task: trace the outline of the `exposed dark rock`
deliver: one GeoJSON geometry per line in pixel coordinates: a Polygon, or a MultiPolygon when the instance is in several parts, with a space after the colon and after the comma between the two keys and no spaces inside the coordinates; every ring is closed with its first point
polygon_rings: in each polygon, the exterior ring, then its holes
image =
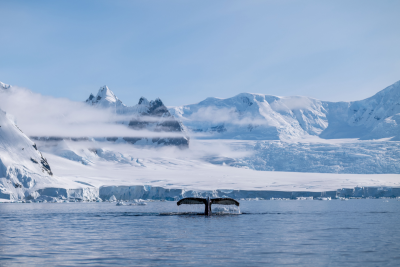
{"type": "MultiPolygon", "coordinates": [[[[142,97],[139,101],[139,105],[148,103],[148,110],[141,112],[140,117],[133,119],[129,122],[129,127],[135,130],[143,130],[149,127],[153,130],[159,132],[182,133],[182,137],[164,138],[151,138],[152,142],[155,143],[165,145],[170,145],[182,147],[189,147],[189,139],[184,136],[184,131],[183,127],[171,114],[163,103],[159,98],[153,101],[147,102],[147,99],[142,97]]],[[[134,144],[145,137],[132,138],[128,137],[122,138],[129,143],[134,144]]]]}
{"type": "Polygon", "coordinates": [[[143,138],[126,137],[123,137],[124,140],[129,143],[134,144],[139,141],[143,139],[143,138]]]}
{"type": "Polygon", "coordinates": [[[152,141],[154,143],[170,146],[177,146],[183,148],[187,148],[189,145],[189,138],[178,137],[176,138],[153,138],[152,141]]]}
{"type": "Polygon", "coordinates": [[[212,132],[216,132],[221,133],[225,132],[228,130],[224,127],[223,123],[222,125],[215,126],[210,128],[212,132]]]}
{"type": "Polygon", "coordinates": [[[30,136],[30,139],[38,141],[57,141],[68,140],[77,142],[78,141],[89,141],[89,138],[85,137],[75,137],[77,138],[71,137],[73,138],[67,137],[61,137],[51,136],[47,137],[41,136],[30,136]]]}
{"type": "Polygon", "coordinates": [[[242,99],[243,103],[247,104],[249,106],[253,105],[253,104],[249,98],[247,97],[242,97],[242,99]]]}
{"type": "Polygon", "coordinates": [[[91,93],[89,97],[86,101],[87,102],[91,101],[94,97],[93,93],[92,95],[91,93]]]}
{"type": "Polygon", "coordinates": [[[142,130],[146,128],[146,127],[149,123],[149,122],[136,119],[137,120],[131,120],[129,123],[129,127],[135,130],[142,130]]]}
{"type": "Polygon", "coordinates": [[[140,105],[145,101],[147,101],[147,99],[143,97],[142,96],[139,100],[138,104],[140,105]]]}
{"type": "Polygon", "coordinates": [[[50,166],[45,158],[41,155],[41,160],[42,170],[52,176],[53,174],[51,170],[50,166]]]}
{"type": "Polygon", "coordinates": [[[30,136],[30,139],[38,141],[61,141],[65,139],[61,137],[48,137],[34,136],[30,136]]]}

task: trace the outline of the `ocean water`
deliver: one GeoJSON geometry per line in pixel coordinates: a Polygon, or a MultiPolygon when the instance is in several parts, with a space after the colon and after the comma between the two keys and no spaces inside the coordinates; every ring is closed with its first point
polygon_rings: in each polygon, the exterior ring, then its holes
{"type": "Polygon", "coordinates": [[[19,266],[23,265],[40,266],[100,266],[104,265],[143,266],[344,266],[400,266],[400,200],[364,199],[344,201],[337,200],[327,201],[241,201],[240,214],[218,214],[208,217],[197,214],[203,212],[204,207],[197,205],[176,207],[176,202],[150,202],[145,206],[117,206],[113,203],[64,203],[0,204],[0,266],[19,266]]]}

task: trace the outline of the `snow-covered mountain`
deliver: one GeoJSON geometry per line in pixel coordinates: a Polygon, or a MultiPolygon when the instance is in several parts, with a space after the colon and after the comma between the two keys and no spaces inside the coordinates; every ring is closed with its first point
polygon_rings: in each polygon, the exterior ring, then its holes
{"type": "Polygon", "coordinates": [[[36,145],[17,127],[4,111],[0,110],[0,198],[13,199],[24,197],[27,192],[36,185],[38,181],[41,183],[51,182],[52,171],[47,161],[38,150],[36,145]]]}
{"type": "MultiPolygon", "coordinates": [[[[154,132],[163,132],[172,133],[178,135],[177,137],[170,137],[166,138],[162,137],[149,138],[145,137],[123,137],[122,139],[130,143],[135,144],[152,145],[150,144],[165,145],[171,145],[183,147],[187,147],[189,144],[189,139],[186,135],[183,127],[180,122],[175,119],[160,99],[149,101],[145,98],[141,97],[137,105],[130,107],[123,104],[107,86],[102,86],[95,97],[92,93],[86,101],[86,103],[99,108],[109,109],[110,111],[120,115],[125,115],[129,117],[129,120],[120,122],[128,125],[129,128],[136,130],[146,130],[154,132]]],[[[118,137],[110,137],[106,140],[113,141],[118,140],[118,137]]]]}
{"type": "Polygon", "coordinates": [[[233,97],[225,99],[213,98],[209,98],[197,104],[183,106],[170,109],[171,113],[183,122],[191,131],[199,133],[204,133],[212,138],[240,139],[247,140],[276,140],[286,138],[297,138],[308,134],[313,135],[319,135],[327,126],[326,112],[321,101],[305,97],[281,97],[258,94],[243,93],[233,97]]]}
{"type": "Polygon", "coordinates": [[[324,102],[324,106],[328,113],[328,126],[320,136],[327,139],[336,138],[353,138],[370,139],[391,138],[392,141],[396,140],[400,141],[400,80],[392,85],[382,90],[373,96],[361,101],[345,102],[324,102]]]}
{"type": "Polygon", "coordinates": [[[107,86],[101,86],[96,96],[95,97],[92,93],[85,102],[88,103],[88,104],[99,107],[112,109],[113,111],[119,114],[123,114],[127,113],[132,112],[127,106],[122,103],[107,86]]]}
{"type": "Polygon", "coordinates": [[[0,89],[9,89],[11,86],[2,82],[0,82],[0,89]]]}
{"type": "Polygon", "coordinates": [[[326,139],[337,138],[353,138],[370,139],[391,138],[391,140],[400,140],[400,81],[364,100],[349,102],[330,102],[299,96],[283,97],[249,93],[242,93],[231,98],[223,99],[211,97],[196,104],[170,108],[170,112],[187,127],[190,131],[203,134],[204,137],[213,138],[252,140],[279,140],[294,139],[308,135],[319,136],[326,139]]]}

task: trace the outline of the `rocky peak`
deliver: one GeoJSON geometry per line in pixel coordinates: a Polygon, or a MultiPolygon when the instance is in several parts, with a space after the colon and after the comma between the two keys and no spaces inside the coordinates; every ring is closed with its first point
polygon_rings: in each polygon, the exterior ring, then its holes
{"type": "Polygon", "coordinates": [[[92,105],[98,105],[106,107],[110,107],[123,106],[122,102],[118,99],[112,91],[105,85],[101,87],[100,88],[96,96],[92,95],[91,93],[89,97],[85,102],[92,105]]]}
{"type": "Polygon", "coordinates": [[[159,117],[164,115],[171,116],[171,115],[168,110],[165,106],[161,100],[162,99],[157,98],[156,100],[150,102],[149,106],[148,115],[155,116],[159,117]]]}
{"type": "Polygon", "coordinates": [[[145,97],[141,97],[139,100],[138,105],[148,105],[149,103],[149,102],[145,97]]]}
{"type": "Polygon", "coordinates": [[[89,98],[85,101],[87,102],[91,101],[95,98],[93,94],[90,94],[89,98]]]}
{"type": "Polygon", "coordinates": [[[0,82],[0,88],[3,89],[9,89],[11,86],[2,82],[0,82]]]}

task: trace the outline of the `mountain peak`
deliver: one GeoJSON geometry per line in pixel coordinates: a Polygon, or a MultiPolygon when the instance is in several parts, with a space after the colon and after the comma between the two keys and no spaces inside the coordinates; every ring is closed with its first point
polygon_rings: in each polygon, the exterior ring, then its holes
{"type": "Polygon", "coordinates": [[[9,89],[11,86],[2,82],[0,82],[0,88],[3,89],[9,89]]]}
{"type": "Polygon", "coordinates": [[[138,105],[148,105],[149,103],[149,102],[146,98],[142,96],[139,100],[138,105]]]}
{"type": "Polygon", "coordinates": [[[100,105],[106,107],[116,106],[120,106],[124,105],[122,103],[109,88],[105,85],[101,87],[100,88],[96,96],[92,94],[90,94],[90,95],[86,101],[86,103],[93,105],[100,105]]]}
{"type": "Polygon", "coordinates": [[[105,99],[109,102],[114,102],[118,101],[118,99],[112,91],[105,85],[101,87],[100,88],[97,95],[96,100],[100,101],[101,99],[105,99]]]}
{"type": "Polygon", "coordinates": [[[155,100],[150,102],[150,105],[153,106],[157,107],[164,106],[164,105],[160,98],[156,98],[155,100]]]}

